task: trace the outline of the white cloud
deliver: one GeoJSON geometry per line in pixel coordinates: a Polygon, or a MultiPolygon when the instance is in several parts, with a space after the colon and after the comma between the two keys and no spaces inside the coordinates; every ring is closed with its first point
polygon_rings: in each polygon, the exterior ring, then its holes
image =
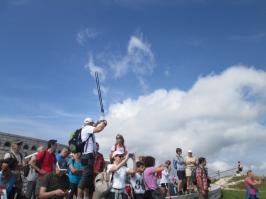
{"type": "Polygon", "coordinates": [[[86,28],[88,29],[82,31],[77,34],[77,40],[80,45],[82,45],[86,42],[87,38],[93,38],[99,35],[100,33],[94,29],[90,28],[86,28]]]}
{"type": "Polygon", "coordinates": [[[131,37],[128,44],[126,56],[118,56],[115,60],[109,61],[110,66],[111,68],[114,72],[114,76],[116,77],[120,77],[126,75],[129,71],[136,75],[144,89],[148,86],[145,84],[147,83],[143,84],[143,78],[145,75],[149,75],[152,73],[155,66],[155,61],[154,56],[150,48],[150,45],[146,42],[144,42],[142,36],[136,37],[138,36],[131,36],[131,37]]]}
{"type": "MultiPolygon", "coordinates": [[[[184,157],[188,149],[192,149],[196,157],[203,156],[207,158],[210,172],[219,169],[224,170],[236,167],[237,160],[240,160],[245,165],[246,153],[257,153],[256,146],[263,146],[266,136],[265,125],[266,107],[265,103],[266,99],[266,72],[257,70],[241,66],[236,66],[228,69],[219,75],[212,74],[205,77],[200,77],[191,89],[187,93],[176,89],[168,91],[164,89],[159,89],[148,95],[141,96],[137,99],[127,99],[120,103],[112,104],[109,108],[107,118],[109,124],[105,130],[97,136],[98,143],[101,143],[103,151],[108,154],[110,151],[110,140],[115,141],[115,134],[121,134],[125,137],[126,145],[130,151],[154,156],[157,160],[157,164],[161,164],[167,159],[172,159],[175,154],[175,148],[182,147],[184,157]]],[[[253,168],[260,166],[261,162],[261,158],[255,158],[253,168]]]]}
{"type": "Polygon", "coordinates": [[[87,69],[91,70],[90,71],[91,76],[95,77],[95,72],[97,71],[99,78],[99,79],[104,80],[105,80],[106,76],[106,74],[105,70],[101,67],[95,65],[93,60],[93,56],[91,55],[89,55],[89,60],[87,64],[85,64],[84,68],[87,69]]]}
{"type": "Polygon", "coordinates": [[[170,75],[169,67],[167,67],[164,73],[165,76],[167,77],[171,76],[170,75]]]}
{"type": "Polygon", "coordinates": [[[243,41],[254,42],[260,42],[265,40],[266,38],[266,34],[265,32],[261,32],[256,34],[245,36],[234,36],[230,38],[233,40],[243,41]]]}

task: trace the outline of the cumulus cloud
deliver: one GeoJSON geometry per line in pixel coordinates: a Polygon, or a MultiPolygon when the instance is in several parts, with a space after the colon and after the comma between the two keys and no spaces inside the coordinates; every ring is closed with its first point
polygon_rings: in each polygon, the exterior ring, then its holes
{"type": "Polygon", "coordinates": [[[82,31],[77,34],[77,40],[80,45],[83,45],[86,41],[89,38],[93,38],[100,34],[99,32],[94,29],[90,28],[88,28],[82,31]]]}
{"type": "MultiPolygon", "coordinates": [[[[167,159],[171,160],[175,154],[175,149],[180,146],[183,150],[183,155],[186,156],[188,148],[194,151],[193,155],[197,157],[203,156],[207,158],[209,171],[221,170],[225,170],[229,168],[235,168],[238,160],[245,159],[247,154],[252,150],[257,153],[256,147],[263,146],[266,137],[265,124],[266,109],[266,72],[242,66],[234,66],[226,70],[220,74],[211,74],[205,77],[200,77],[195,83],[191,89],[186,92],[176,89],[171,90],[159,89],[147,95],[140,96],[136,99],[129,98],[120,103],[115,103],[110,105],[107,116],[109,124],[102,134],[97,135],[98,142],[103,146],[100,148],[108,154],[110,150],[110,140],[115,141],[115,134],[121,134],[125,137],[126,145],[130,152],[135,152],[156,157],[156,163],[161,164],[167,159]]],[[[261,157],[253,157],[252,161],[257,163],[254,168],[258,167],[261,163],[261,157]]],[[[246,161],[241,161],[244,165],[246,161]]]]}
{"type": "Polygon", "coordinates": [[[116,77],[120,77],[127,74],[129,71],[136,75],[139,79],[141,85],[148,86],[145,84],[143,84],[143,78],[145,75],[149,75],[152,73],[155,66],[155,59],[153,54],[150,48],[151,48],[149,44],[143,40],[142,36],[136,37],[138,36],[131,36],[127,47],[127,51],[126,55],[122,56],[118,56],[115,60],[109,61],[109,64],[111,68],[114,72],[114,76],[116,77]]]}

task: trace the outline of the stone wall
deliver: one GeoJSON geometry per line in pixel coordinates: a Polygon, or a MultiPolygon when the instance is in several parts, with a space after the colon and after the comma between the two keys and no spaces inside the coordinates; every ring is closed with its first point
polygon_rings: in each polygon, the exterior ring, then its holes
{"type": "MultiPolygon", "coordinates": [[[[0,158],[1,160],[4,156],[4,154],[9,152],[11,148],[11,142],[18,139],[22,141],[23,143],[20,152],[26,156],[32,154],[36,152],[37,148],[41,145],[43,145],[46,149],[47,145],[47,141],[49,140],[44,140],[18,135],[8,133],[0,132],[0,158]]],[[[68,145],[59,144],[58,142],[57,153],[63,149],[63,148],[68,145]]]]}

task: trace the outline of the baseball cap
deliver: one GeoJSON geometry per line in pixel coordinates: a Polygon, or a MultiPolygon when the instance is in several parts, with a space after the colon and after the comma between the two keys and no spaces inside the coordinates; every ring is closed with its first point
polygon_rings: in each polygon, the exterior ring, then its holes
{"type": "Polygon", "coordinates": [[[67,162],[64,160],[59,160],[57,163],[57,165],[60,171],[67,171],[68,169],[67,162]]]}
{"type": "Polygon", "coordinates": [[[119,155],[124,154],[120,151],[114,151],[112,155],[112,159],[113,158],[117,155],[119,155]]]}
{"type": "Polygon", "coordinates": [[[192,150],[188,150],[188,153],[192,153],[192,150]]]}
{"type": "Polygon", "coordinates": [[[86,118],[84,121],[84,123],[90,123],[94,121],[90,118],[86,118]]]}
{"type": "Polygon", "coordinates": [[[23,142],[19,140],[14,140],[13,139],[12,144],[22,144],[23,142]]]}

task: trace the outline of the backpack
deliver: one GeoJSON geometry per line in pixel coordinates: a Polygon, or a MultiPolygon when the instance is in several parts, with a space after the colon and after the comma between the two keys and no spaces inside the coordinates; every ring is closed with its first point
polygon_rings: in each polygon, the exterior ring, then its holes
{"type": "Polygon", "coordinates": [[[109,177],[108,177],[106,172],[102,172],[100,173],[96,176],[96,177],[94,181],[95,189],[96,195],[97,193],[98,198],[102,198],[106,196],[109,192],[112,187],[112,184],[114,173],[113,171],[112,174],[111,180],[109,180],[109,177]]]}
{"type": "Polygon", "coordinates": [[[84,147],[87,142],[90,138],[91,136],[92,138],[92,134],[90,134],[90,135],[86,141],[82,142],[81,137],[81,132],[83,128],[79,128],[81,129],[78,129],[71,133],[69,142],[68,143],[72,153],[76,153],[85,151],[84,150],[84,147]]]}
{"type": "Polygon", "coordinates": [[[177,162],[174,158],[173,160],[173,165],[176,170],[177,168],[177,162]]]}
{"type": "Polygon", "coordinates": [[[197,168],[200,168],[205,174],[207,177],[207,174],[205,170],[198,166],[197,166],[193,168],[191,174],[191,180],[194,185],[197,186],[197,181],[196,172],[197,168]]]}

